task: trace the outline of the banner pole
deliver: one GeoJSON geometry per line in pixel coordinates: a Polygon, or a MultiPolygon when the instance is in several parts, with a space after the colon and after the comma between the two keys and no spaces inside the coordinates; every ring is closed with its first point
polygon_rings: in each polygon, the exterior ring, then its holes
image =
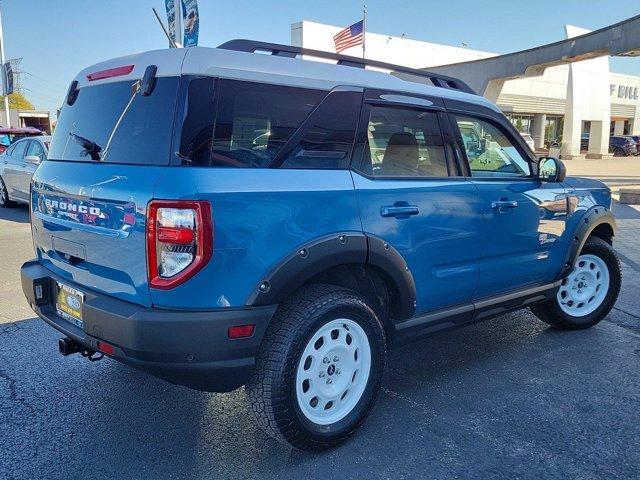
{"type": "Polygon", "coordinates": [[[169,34],[169,33],[166,28],[161,19],[155,8],[152,8],[153,11],[161,27],[169,42],[170,49],[171,48],[177,48],[176,44],[169,34]]]}

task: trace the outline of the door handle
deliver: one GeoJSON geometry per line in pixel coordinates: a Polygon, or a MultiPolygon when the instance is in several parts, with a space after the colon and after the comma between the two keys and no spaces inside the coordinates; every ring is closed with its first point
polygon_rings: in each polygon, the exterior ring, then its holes
{"type": "Polygon", "coordinates": [[[380,213],[382,217],[393,217],[401,219],[403,218],[407,218],[410,216],[419,214],[419,208],[414,205],[409,205],[404,202],[396,202],[396,204],[389,206],[382,206],[380,209],[380,213]]]}
{"type": "Polygon", "coordinates": [[[491,204],[492,209],[497,209],[500,213],[504,213],[511,209],[518,208],[518,201],[510,201],[505,199],[501,199],[497,201],[492,201],[491,204]]]}

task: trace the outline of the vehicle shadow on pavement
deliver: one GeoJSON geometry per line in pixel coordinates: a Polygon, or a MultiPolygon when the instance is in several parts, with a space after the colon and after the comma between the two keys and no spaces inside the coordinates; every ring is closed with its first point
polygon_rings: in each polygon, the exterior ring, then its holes
{"type": "Polygon", "coordinates": [[[15,206],[8,208],[0,208],[0,221],[4,220],[6,221],[18,223],[30,223],[29,210],[27,205],[19,204],[15,206]]]}
{"type": "MultiPolygon", "coordinates": [[[[331,477],[342,471],[341,476],[402,477],[429,469],[431,477],[446,477],[457,474],[469,478],[470,468],[478,472],[527,473],[526,463],[544,457],[549,471],[570,473],[553,441],[557,439],[581,459],[576,441],[591,427],[594,435],[607,436],[616,420],[601,409],[602,393],[596,388],[606,375],[608,392],[628,399],[639,391],[637,378],[625,384],[610,370],[631,368],[633,354],[622,359],[610,352],[614,326],[605,324],[583,332],[562,332],[550,329],[529,314],[520,312],[415,343],[412,347],[391,351],[379,401],[365,425],[353,439],[333,451],[317,454],[294,451],[265,436],[253,423],[242,389],[229,394],[204,393],[173,385],[108,359],[92,363],[78,356],[62,357],[57,353],[57,333],[36,319],[0,326],[0,437],[9,449],[0,454],[0,478],[69,478],[88,471],[121,478],[270,478],[331,477]],[[584,422],[570,412],[570,397],[592,413],[584,422]],[[526,455],[522,453],[523,443],[536,448],[526,455]]],[[[604,407],[633,423],[639,414],[606,398],[604,407]]],[[[627,437],[621,451],[607,444],[607,454],[598,453],[605,463],[615,450],[621,468],[630,461],[624,457],[633,437],[627,437]]]]}

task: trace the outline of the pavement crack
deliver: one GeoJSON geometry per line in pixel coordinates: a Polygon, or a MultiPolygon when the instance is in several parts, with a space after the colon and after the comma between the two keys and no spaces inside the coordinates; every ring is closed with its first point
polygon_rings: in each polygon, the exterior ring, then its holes
{"type": "Polygon", "coordinates": [[[640,315],[629,312],[621,308],[614,306],[613,309],[623,313],[636,319],[640,320],[640,315]]]}
{"type": "Polygon", "coordinates": [[[18,395],[17,388],[17,381],[8,374],[0,367],[0,379],[4,379],[8,383],[9,393],[9,398],[19,403],[29,410],[33,414],[37,413],[36,412],[35,408],[26,400],[18,395]]]}

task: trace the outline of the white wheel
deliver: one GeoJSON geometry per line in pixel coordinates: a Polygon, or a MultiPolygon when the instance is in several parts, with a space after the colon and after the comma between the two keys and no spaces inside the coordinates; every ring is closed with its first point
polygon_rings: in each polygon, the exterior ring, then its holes
{"type": "Polygon", "coordinates": [[[305,347],[298,363],[296,377],[296,397],[299,408],[307,419],[318,425],[328,425],[339,421],[348,415],[359,402],[367,385],[371,370],[371,348],[365,331],[353,320],[341,318],[333,320],[323,326],[314,333],[305,347]]]}
{"type": "Polygon", "coordinates": [[[609,270],[604,260],[595,255],[585,254],[578,257],[574,271],[564,280],[557,294],[558,303],[563,312],[574,317],[582,317],[591,314],[602,304],[606,297],[610,286],[610,277],[609,270]]]}

